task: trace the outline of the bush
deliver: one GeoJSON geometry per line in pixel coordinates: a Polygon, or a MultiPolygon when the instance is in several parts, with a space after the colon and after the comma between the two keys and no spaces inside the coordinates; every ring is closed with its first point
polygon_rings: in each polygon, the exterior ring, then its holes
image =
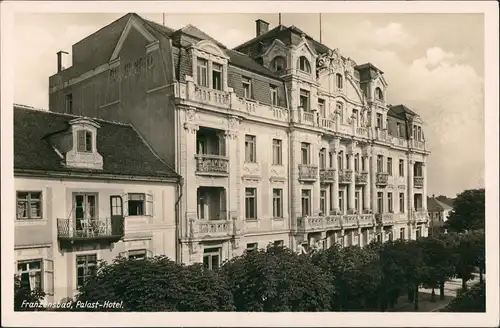
{"type": "Polygon", "coordinates": [[[476,283],[469,290],[463,289],[459,290],[456,298],[454,298],[442,312],[485,312],[486,310],[485,283],[483,282],[481,283],[476,283]]]}
{"type": "Polygon", "coordinates": [[[41,302],[45,296],[44,292],[40,290],[36,290],[32,291],[29,286],[22,284],[18,276],[14,276],[14,311],[40,311],[44,310],[41,306],[41,302]]]}

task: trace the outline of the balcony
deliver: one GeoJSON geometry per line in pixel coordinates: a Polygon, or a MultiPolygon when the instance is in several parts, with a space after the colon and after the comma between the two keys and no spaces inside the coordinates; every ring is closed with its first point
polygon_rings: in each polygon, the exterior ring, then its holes
{"type": "Polygon", "coordinates": [[[305,216],[307,217],[302,217],[298,218],[297,223],[298,230],[308,233],[309,232],[320,231],[324,230],[324,218],[326,217],[320,216],[305,216]]]}
{"type": "Polygon", "coordinates": [[[339,170],[339,183],[344,184],[348,184],[352,182],[353,176],[353,171],[349,169],[345,170],[339,170]]]}
{"type": "Polygon", "coordinates": [[[358,226],[358,215],[354,214],[347,214],[349,215],[344,215],[342,218],[342,227],[343,229],[350,228],[354,228],[358,226]]]}
{"type": "Polygon", "coordinates": [[[91,242],[101,240],[101,241],[116,242],[120,240],[124,235],[124,220],[123,216],[115,216],[111,218],[81,219],[57,219],[57,226],[58,238],[60,241],[64,241],[72,243],[77,242],[91,242]]]}
{"type": "Polygon", "coordinates": [[[266,104],[253,100],[234,96],[232,104],[232,108],[245,113],[248,115],[256,116],[261,118],[279,121],[281,122],[288,123],[290,118],[288,109],[281,107],[277,106],[273,106],[266,104]]]}
{"type": "Polygon", "coordinates": [[[389,174],[387,173],[381,172],[377,172],[376,175],[376,185],[383,186],[387,185],[388,181],[388,178],[389,174]]]}
{"type": "Polygon", "coordinates": [[[356,172],[356,184],[363,185],[367,183],[368,177],[368,172],[356,172]]]}
{"type": "Polygon", "coordinates": [[[375,216],[377,224],[383,226],[393,225],[394,223],[394,214],[392,213],[384,213],[382,214],[376,214],[375,216]]]}
{"type": "Polygon", "coordinates": [[[229,161],[228,157],[220,155],[202,154],[195,154],[196,164],[196,173],[200,175],[218,175],[227,176],[229,172],[229,168],[228,167],[229,161]]]}
{"type": "Polygon", "coordinates": [[[362,227],[370,227],[374,225],[375,219],[373,214],[363,214],[359,215],[359,226],[362,227]]]}
{"type": "Polygon", "coordinates": [[[331,168],[327,168],[329,169],[321,169],[320,172],[320,179],[321,183],[333,183],[335,180],[335,176],[336,170],[331,168]]]}
{"type": "Polygon", "coordinates": [[[228,220],[198,220],[194,219],[190,221],[190,238],[197,239],[227,239],[231,238],[232,234],[232,223],[228,220]]]}
{"type": "Polygon", "coordinates": [[[216,106],[223,107],[228,107],[230,103],[229,93],[223,91],[196,86],[194,88],[195,93],[194,94],[195,101],[216,106]]]}
{"type": "Polygon", "coordinates": [[[340,229],[342,225],[342,216],[340,215],[332,215],[324,217],[324,224],[326,229],[340,229]]]}
{"type": "Polygon", "coordinates": [[[356,130],[356,134],[358,137],[369,138],[369,133],[368,128],[364,127],[357,127],[356,130]]]}
{"type": "Polygon", "coordinates": [[[318,168],[316,165],[306,164],[299,164],[299,180],[304,181],[316,181],[318,176],[318,168]]]}
{"type": "Polygon", "coordinates": [[[428,214],[422,210],[418,210],[413,212],[413,219],[418,223],[423,223],[427,222],[428,218],[428,214]]]}
{"type": "Polygon", "coordinates": [[[310,111],[305,111],[301,109],[299,109],[299,117],[300,121],[299,122],[305,125],[309,125],[314,126],[315,120],[315,113],[310,111]]]}
{"type": "Polygon", "coordinates": [[[425,150],[425,142],[423,141],[421,141],[413,139],[411,140],[410,141],[410,147],[415,149],[424,150],[425,150]]]}
{"type": "Polygon", "coordinates": [[[336,126],[334,121],[330,119],[324,118],[320,118],[319,123],[321,128],[331,131],[334,131],[336,126]]]}
{"type": "Polygon", "coordinates": [[[417,188],[423,188],[424,184],[424,178],[421,176],[415,176],[414,179],[414,187],[417,188]]]}

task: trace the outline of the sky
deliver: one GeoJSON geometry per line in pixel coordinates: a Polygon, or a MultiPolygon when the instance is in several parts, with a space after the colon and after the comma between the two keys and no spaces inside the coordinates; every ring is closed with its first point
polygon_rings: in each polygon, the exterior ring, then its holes
{"type": "MultiPolygon", "coordinates": [[[[338,48],[344,57],[350,57],[358,64],[370,62],[383,71],[388,84],[387,99],[389,104],[404,104],[419,114],[425,123],[424,133],[431,153],[427,161],[427,195],[445,195],[452,198],[465,189],[484,187],[484,131],[484,23],[482,14],[322,14],[322,41],[331,48],[338,48]]],[[[122,16],[123,14],[79,14],[17,14],[14,23],[14,38],[17,49],[24,49],[15,55],[14,71],[15,77],[14,102],[39,108],[48,108],[48,77],[56,72],[56,52],[60,50],[71,52],[71,45],[122,16]]],[[[255,36],[255,20],[260,18],[270,23],[270,30],[278,24],[278,14],[165,14],[165,25],[177,29],[191,23],[228,47],[234,47],[255,36]]],[[[282,25],[295,25],[319,41],[319,14],[292,14],[282,13],[282,25]]],[[[163,18],[162,14],[137,13],[143,17],[162,24],[163,18]]]]}

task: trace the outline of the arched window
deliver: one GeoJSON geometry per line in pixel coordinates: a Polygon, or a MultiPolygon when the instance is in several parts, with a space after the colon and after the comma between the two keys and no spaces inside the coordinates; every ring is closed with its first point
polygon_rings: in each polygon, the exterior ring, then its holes
{"type": "Polygon", "coordinates": [[[276,72],[286,69],[286,60],[284,56],[276,56],[278,57],[273,57],[275,58],[271,61],[271,65],[270,67],[271,71],[276,72]]]}
{"type": "Polygon", "coordinates": [[[307,73],[311,73],[311,66],[309,62],[305,56],[301,56],[298,61],[298,66],[299,70],[300,70],[307,73]]]}
{"type": "Polygon", "coordinates": [[[336,76],[336,87],[339,89],[343,89],[343,76],[341,74],[337,73],[336,76]]]}
{"type": "Polygon", "coordinates": [[[341,102],[337,102],[336,105],[336,109],[339,115],[339,122],[342,123],[343,123],[343,104],[341,102]]]}
{"type": "Polygon", "coordinates": [[[375,96],[377,100],[383,100],[384,98],[383,92],[382,92],[381,88],[377,87],[375,90],[375,96]]]}

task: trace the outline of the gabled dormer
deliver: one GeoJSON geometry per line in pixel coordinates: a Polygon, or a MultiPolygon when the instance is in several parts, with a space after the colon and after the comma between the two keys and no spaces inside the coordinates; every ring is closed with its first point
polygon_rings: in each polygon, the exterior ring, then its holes
{"type": "Polygon", "coordinates": [[[365,64],[356,66],[356,70],[359,72],[361,89],[363,90],[369,102],[375,103],[381,106],[386,106],[386,97],[387,83],[383,75],[385,73],[370,63],[365,64]]]}
{"type": "Polygon", "coordinates": [[[71,168],[103,170],[103,157],[98,153],[97,146],[97,135],[100,125],[96,122],[87,118],[77,118],[68,122],[69,126],[67,130],[61,131],[48,136],[47,140],[57,154],[61,157],[62,163],[65,167],[71,168]]]}

